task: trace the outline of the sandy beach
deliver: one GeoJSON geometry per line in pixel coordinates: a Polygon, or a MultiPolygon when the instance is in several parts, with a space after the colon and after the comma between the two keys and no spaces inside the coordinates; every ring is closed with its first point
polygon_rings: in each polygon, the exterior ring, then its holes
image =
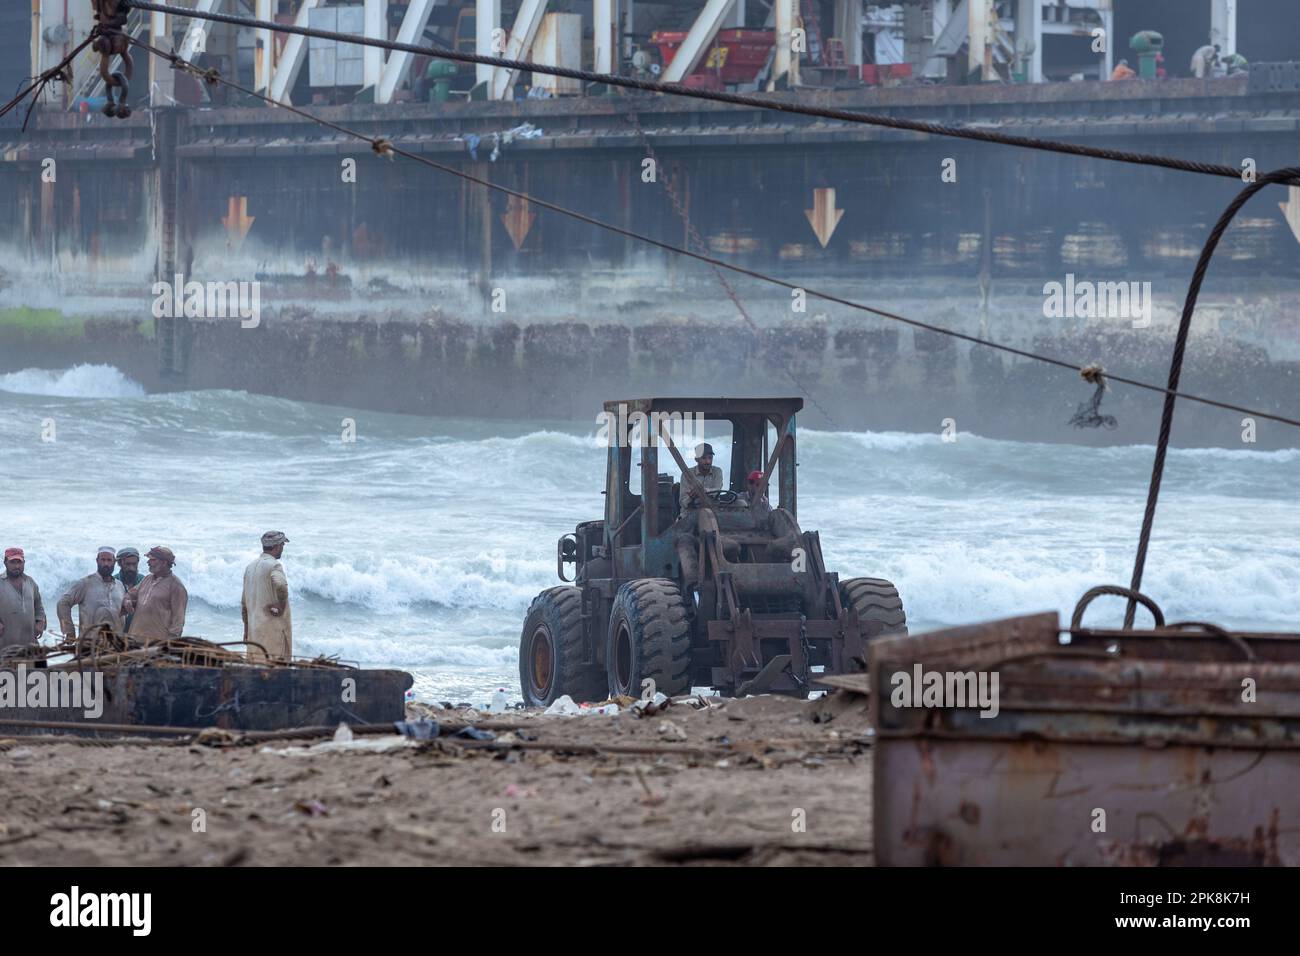
{"type": "Polygon", "coordinates": [[[558,717],[515,711],[500,717],[411,706],[411,717],[428,714],[441,723],[444,735],[429,741],[359,734],[350,745],[324,740],[256,742],[219,738],[210,743],[150,742],[79,744],[48,738],[0,737],[0,765],[8,795],[0,815],[0,865],[113,865],[260,866],[277,865],[870,865],[870,742],[865,698],[841,693],[813,701],[768,697],[676,703],[661,714],[558,717]],[[497,739],[477,742],[445,735],[467,719],[476,727],[493,729],[497,739]]]}

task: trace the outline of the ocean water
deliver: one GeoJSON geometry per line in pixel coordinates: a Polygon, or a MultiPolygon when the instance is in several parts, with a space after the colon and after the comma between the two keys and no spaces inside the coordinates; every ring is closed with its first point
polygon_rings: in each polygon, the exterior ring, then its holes
{"type": "MultiPolygon", "coordinates": [[[[604,449],[591,422],[481,421],[382,414],[223,391],[150,395],[111,366],[80,366],[62,371],[26,370],[0,376],[0,547],[23,546],[52,618],[58,597],[72,580],[93,570],[97,546],[172,546],[191,599],[186,632],[214,640],[238,640],[242,575],[265,529],[284,530],[291,540],[284,559],[294,602],[295,652],[411,670],[420,699],[485,702],[497,686],[518,697],[517,645],[525,609],[536,593],[555,584],[555,540],[579,522],[601,516],[604,449]],[[344,419],[355,420],[356,442],[343,442],[344,419]]],[[[1098,448],[992,440],[962,433],[950,444],[936,434],[802,432],[799,456],[800,522],[818,531],[832,571],[887,577],[899,586],[913,631],[1049,609],[1068,616],[1081,592],[1098,583],[1128,583],[1151,464],[1151,446],[1098,448]]],[[[1300,448],[1275,451],[1174,449],[1170,454],[1144,587],[1170,617],[1261,629],[1300,629],[1300,448]]],[[[1120,599],[1094,603],[1088,623],[1117,624],[1123,615],[1120,599]]]]}

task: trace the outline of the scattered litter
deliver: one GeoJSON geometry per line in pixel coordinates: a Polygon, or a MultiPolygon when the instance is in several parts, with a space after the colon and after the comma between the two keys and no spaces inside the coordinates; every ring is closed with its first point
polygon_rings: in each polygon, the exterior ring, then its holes
{"type": "Polygon", "coordinates": [[[381,753],[406,747],[418,746],[416,741],[405,736],[394,735],[390,736],[370,736],[346,742],[327,741],[310,746],[297,746],[281,748],[264,747],[258,752],[288,756],[306,756],[336,752],[360,752],[381,753]]]}
{"type": "Polygon", "coordinates": [[[548,716],[576,716],[582,713],[581,709],[573,700],[569,695],[565,694],[556,699],[546,710],[544,714],[548,716]]]}
{"type": "Polygon", "coordinates": [[[581,710],[584,715],[594,714],[599,715],[617,715],[620,711],[620,706],[616,703],[610,702],[599,706],[587,705],[583,705],[581,710]]]}
{"type": "Polygon", "coordinates": [[[478,741],[491,741],[496,739],[495,733],[477,728],[472,726],[468,726],[459,730],[451,736],[454,738],[467,739],[478,741]]]}
{"type": "Polygon", "coordinates": [[[195,743],[206,746],[219,747],[231,746],[238,742],[239,735],[228,730],[215,727],[208,727],[200,731],[194,739],[195,743]]]}
{"type": "Polygon", "coordinates": [[[337,743],[343,743],[350,742],[355,738],[349,726],[346,722],[341,722],[335,732],[332,740],[337,743]]]}
{"type": "Polygon", "coordinates": [[[687,735],[683,728],[669,720],[663,720],[658,724],[657,731],[660,736],[668,740],[679,741],[686,741],[687,735]]]}
{"type": "Polygon", "coordinates": [[[645,698],[635,701],[630,708],[633,715],[637,717],[643,717],[652,716],[671,706],[672,700],[661,692],[657,692],[650,698],[645,698]]]}
{"type": "Polygon", "coordinates": [[[504,714],[509,707],[509,702],[504,688],[498,688],[494,694],[491,701],[486,708],[487,713],[492,714],[504,714]]]}
{"type": "Polygon", "coordinates": [[[416,720],[402,721],[395,722],[395,727],[398,732],[408,738],[419,740],[427,740],[437,738],[440,732],[439,724],[435,721],[427,718],[420,718],[416,720]]]}
{"type": "Polygon", "coordinates": [[[319,801],[314,800],[299,800],[294,803],[294,808],[300,812],[309,816],[328,816],[329,812],[325,805],[319,801]]]}
{"type": "Polygon", "coordinates": [[[26,748],[20,748],[9,752],[8,757],[14,761],[23,761],[33,757],[33,751],[26,748]]]}

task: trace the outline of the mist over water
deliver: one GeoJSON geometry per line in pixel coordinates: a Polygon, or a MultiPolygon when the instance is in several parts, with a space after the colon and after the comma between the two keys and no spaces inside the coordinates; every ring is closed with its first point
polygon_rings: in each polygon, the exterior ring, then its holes
{"type": "MultiPolygon", "coordinates": [[[[242,637],[239,606],[243,569],[257,555],[262,531],[283,529],[291,539],[284,558],[294,601],[295,652],[411,670],[420,698],[484,701],[498,685],[518,695],[517,646],[524,612],[535,593],[555,585],[555,539],[602,512],[603,446],[596,440],[596,410],[589,422],[482,421],[383,414],[221,391],[152,395],[108,365],[56,371],[27,370],[0,376],[0,475],[6,491],[0,511],[0,546],[23,546],[52,618],[59,595],[73,579],[93,571],[96,547],[169,545],[191,596],[187,633],[223,642],[242,637]],[[356,443],[342,442],[344,418],[356,421],[356,443]],[[46,420],[54,422],[56,441],[41,441],[46,420]]],[[[950,444],[935,434],[800,432],[800,525],[820,531],[828,565],[844,577],[864,574],[891,578],[900,588],[913,632],[1045,609],[1067,618],[1081,592],[1098,583],[1127,584],[1151,467],[1151,446],[1101,448],[991,440],[963,433],[950,444]]],[[[1257,452],[1183,448],[1170,453],[1144,588],[1172,619],[1198,619],[1241,628],[1293,629],[1300,625],[1300,515],[1295,507],[1300,449],[1257,452]]],[[[1088,623],[1118,624],[1123,602],[1104,599],[1095,604],[1088,623]]]]}

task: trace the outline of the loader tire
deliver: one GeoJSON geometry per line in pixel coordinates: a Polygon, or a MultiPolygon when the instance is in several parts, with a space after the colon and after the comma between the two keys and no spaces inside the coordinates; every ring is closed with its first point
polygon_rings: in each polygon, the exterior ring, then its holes
{"type": "Polygon", "coordinates": [[[619,589],[612,608],[606,646],[607,689],[610,696],[642,697],[642,682],[646,677],[654,681],[654,690],[670,696],[687,693],[690,689],[691,635],[687,608],[676,583],[666,578],[648,578],[627,583],[619,589]]]}
{"type": "Polygon", "coordinates": [[[906,618],[903,606],[897,590],[891,582],[881,579],[860,577],[845,580],[840,583],[841,602],[847,610],[851,608],[857,611],[860,621],[866,630],[867,640],[886,635],[907,635],[906,618]]]}
{"type": "Polygon", "coordinates": [[[604,674],[597,665],[584,663],[581,589],[576,587],[555,587],[542,592],[533,601],[526,616],[521,636],[519,660],[521,688],[525,707],[546,707],[567,693],[576,703],[605,700],[604,674]]]}

